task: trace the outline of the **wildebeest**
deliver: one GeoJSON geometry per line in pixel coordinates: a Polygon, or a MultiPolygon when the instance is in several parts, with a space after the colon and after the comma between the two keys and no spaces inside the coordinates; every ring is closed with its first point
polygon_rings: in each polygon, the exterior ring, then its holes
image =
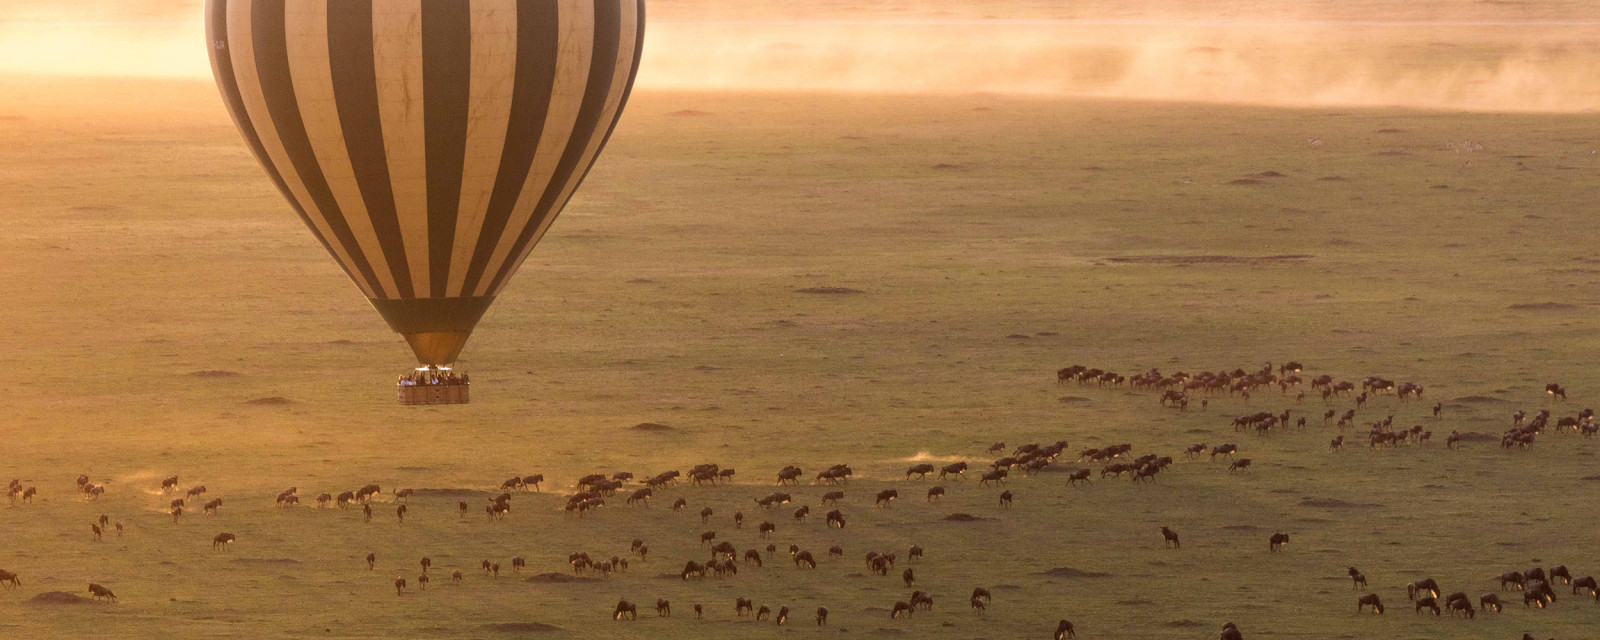
{"type": "Polygon", "coordinates": [[[1563,386],[1557,383],[1548,383],[1545,389],[1546,393],[1553,398],[1561,400],[1567,400],[1566,391],[1563,386]]]}
{"type": "Polygon", "coordinates": [[[1284,533],[1275,533],[1269,537],[1269,551],[1276,552],[1281,550],[1283,546],[1287,545],[1290,539],[1289,535],[1284,533]]]}
{"type": "Polygon", "coordinates": [[[877,493],[875,502],[875,506],[884,507],[891,506],[892,501],[898,498],[898,492],[894,489],[886,489],[877,493]]]}
{"type": "Polygon", "coordinates": [[[902,601],[898,601],[893,606],[891,613],[891,619],[895,619],[903,615],[909,617],[914,613],[914,609],[908,602],[902,601]]]}
{"type": "Polygon", "coordinates": [[[1502,603],[1496,594],[1491,593],[1481,595],[1479,599],[1480,604],[1480,608],[1486,611],[1492,607],[1497,613],[1502,612],[1502,603]]]}
{"type": "Polygon", "coordinates": [[[1366,576],[1354,567],[1349,567],[1348,574],[1351,578],[1353,582],[1353,588],[1358,589],[1365,587],[1367,583],[1366,576]]]}
{"type": "Polygon", "coordinates": [[[972,591],[971,598],[974,599],[981,599],[987,602],[992,600],[992,596],[989,590],[981,587],[977,587],[972,591]]]}
{"type": "Polygon", "coordinates": [[[759,536],[763,538],[768,537],[769,534],[775,532],[776,527],[775,524],[769,521],[764,521],[758,525],[759,536]]]}
{"type": "Polygon", "coordinates": [[[1579,588],[1584,588],[1589,590],[1591,595],[1597,595],[1597,592],[1600,592],[1600,587],[1594,577],[1590,576],[1577,579],[1571,583],[1572,594],[1576,595],[1579,588]]]}
{"type": "Polygon", "coordinates": [[[931,487],[927,492],[927,502],[934,502],[946,495],[946,489],[942,486],[937,486],[935,487],[931,487]]]}
{"type": "Polygon", "coordinates": [[[915,578],[913,569],[907,568],[901,573],[906,587],[912,587],[915,578]]]}
{"type": "Polygon", "coordinates": [[[626,600],[619,600],[613,612],[613,620],[621,620],[624,615],[628,615],[630,619],[637,620],[637,608],[635,604],[626,600]]]}
{"type": "Polygon", "coordinates": [[[1231,456],[1239,450],[1235,444],[1224,444],[1219,446],[1213,447],[1209,455],[1214,459],[1217,455],[1231,456]]]}
{"type": "Polygon", "coordinates": [[[1344,443],[1345,436],[1341,435],[1337,436],[1330,441],[1330,449],[1341,450],[1344,443]]]}
{"type": "Polygon", "coordinates": [[[1437,598],[1440,593],[1440,589],[1436,581],[1430,578],[1424,579],[1408,583],[1407,588],[1408,599],[1415,600],[1420,597],[1423,592],[1427,592],[1432,597],[1437,598]]]}
{"type": "Polygon", "coordinates": [[[828,617],[828,610],[824,607],[818,607],[816,611],[816,623],[819,627],[825,625],[828,617]]]}
{"type": "Polygon", "coordinates": [[[0,584],[4,584],[8,585],[12,588],[20,587],[20,580],[18,574],[6,570],[0,569],[0,584]]]}
{"type": "Polygon", "coordinates": [[[748,599],[741,597],[736,599],[736,615],[741,617],[753,610],[753,603],[748,599]]]}
{"type": "Polygon", "coordinates": [[[1378,595],[1374,594],[1369,594],[1358,597],[1358,613],[1366,606],[1371,606],[1376,614],[1381,614],[1384,612],[1384,608],[1378,595]]]}
{"type": "Polygon", "coordinates": [[[1551,582],[1558,578],[1562,579],[1563,584],[1570,584],[1572,581],[1572,577],[1567,567],[1562,565],[1550,569],[1548,573],[1551,582]]]}
{"type": "Polygon", "coordinates": [[[999,497],[999,503],[1001,507],[1011,507],[1013,502],[1013,492],[1009,491],[1002,492],[999,497]]]}
{"type": "Polygon", "coordinates": [[[89,583],[88,590],[95,599],[106,599],[110,601],[117,601],[117,596],[111,590],[99,584],[89,583]]]}
{"type": "Polygon", "coordinates": [[[812,569],[816,568],[816,562],[810,551],[800,551],[792,557],[797,568],[807,568],[812,569]]]}
{"type": "Polygon", "coordinates": [[[700,516],[704,525],[715,512],[709,507],[705,507],[700,511],[700,516]]]}
{"type": "Polygon", "coordinates": [[[1441,615],[1441,610],[1437,602],[1435,597],[1424,596],[1416,599],[1414,605],[1415,613],[1421,613],[1423,609],[1428,609],[1436,616],[1441,615]]]}
{"type": "Polygon", "coordinates": [[[216,535],[213,539],[213,549],[226,549],[227,544],[236,541],[236,534],[224,532],[216,535]]]}
{"type": "Polygon", "coordinates": [[[655,604],[655,608],[659,617],[670,617],[671,613],[669,601],[665,599],[658,599],[655,604]]]}
{"type": "Polygon", "coordinates": [[[789,614],[789,608],[785,605],[780,607],[775,619],[776,625],[781,626],[786,624],[789,614]]]}
{"type": "Polygon", "coordinates": [[[983,474],[980,480],[980,485],[985,486],[992,482],[1004,484],[1004,479],[1008,474],[1005,469],[997,469],[983,474]]]}
{"type": "Polygon", "coordinates": [[[790,465],[785,467],[777,473],[778,480],[777,484],[782,484],[791,483],[798,484],[798,479],[803,473],[800,467],[790,465]]]}
{"type": "Polygon", "coordinates": [[[1464,594],[1460,598],[1450,599],[1446,602],[1445,609],[1453,615],[1459,614],[1470,619],[1475,617],[1475,610],[1464,594]]]}
{"type": "Polygon", "coordinates": [[[970,606],[979,617],[983,617],[986,610],[986,605],[984,600],[975,597],[970,599],[970,606]]]}
{"type": "Polygon", "coordinates": [[[1498,578],[1501,590],[1506,590],[1508,585],[1511,585],[1514,589],[1518,590],[1522,589],[1526,579],[1523,573],[1514,571],[1501,574],[1498,578]]]}
{"type": "Polygon", "coordinates": [[[841,529],[845,527],[845,521],[840,510],[835,509],[826,513],[826,524],[830,527],[835,527],[841,529]]]}
{"type": "Polygon", "coordinates": [[[959,479],[964,477],[964,472],[968,467],[967,463],[963,461],[944,466],[940,470],[939,475],[939,479],[943,480],[948,475],[954,474],[959,479]]]}
{"type": "Polygon", "coordinates": [[[755,617],[757,621],[763,620],[772,613],[770,609],[767,605],[762,605],[757,609],[755,617]]]}
{"type": "Polygon", "coordinates": [[[370,552],[366,555],[365,560],[369,566],[369,570],[373,570],[375,567],[376,556],[375,552],[370,552]]]}
{"type": "Polygon", "coordinates": [[[1243,640],[1242,634],[1234,623],[1226,622],[1223,627],[1218,640],[1243,640]]]}
{"type": "Polygon", "coordinates": [[[927,474],[932,473],[937,469],[933,464],[918,464],[908,468],[906,472],[906,479],[909,479],[914,474],[918,475],[919,479],[925,478],[927,474]]]}
{"type": "Polygon", "coordinates": [[[1062,618],[1059,622],[1053,637],[1056,640],[1063,640],[1069,638],[1075,638],[1075,630],[1073,622],[1062,618]]]}
{"type": "Polygon", "coordinates": [[[1181,548],[1178,534],[1174,531],[1167,527],[1163,526],[1160,529],[1162,535],[1164,539],[1164,545],[1174,548],[1181,548]]]}
{"type": "Polygon", "coordinates": [[[810,514],[809,506],[802,506],[795,510],[793,516],[796,521],[799,522],[803,521],[810,514]]]}
{"type": "Polygon", "coordinates": [[[1229,471],[1232,472],[1240,470],[1249,470],[1252,463],[1251,458],[1241,458],[1236,460],[1235,460],[1230,464],[1229,471]]]}
{"type": "MultiPolygon", "coordinates": [[[[176,489],[178,484],[178,475],[173,475],[164,479],[161,484],[161,489],[164,493],[176,489]]],[[[87,482],[86,477],[79,477],[85,481],[80,483],[80,487],[87,482]]]]}
{"type": "Polygon", "coordinates": [[[689,561],[684,567],[680,575],[681,579],[687,580],[691,574],[698,578],[704,578],[706,570],[705,566],[699,562],[689,561]]]}

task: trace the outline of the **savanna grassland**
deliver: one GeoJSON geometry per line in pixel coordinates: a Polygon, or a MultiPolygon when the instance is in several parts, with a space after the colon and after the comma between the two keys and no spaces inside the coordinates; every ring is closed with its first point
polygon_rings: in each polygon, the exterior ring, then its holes
{"type": "Polygon", "coordinates": [[[636,93],[600,164],[467,346],[474,404],[430,409],[395,405],[392,382],[411,357],[284,205],[238,139],[208,81],[9,79],[0,99],[1,357],[8,381],[0,427],[0,474],[40,488],[35,504],[0,508],[0,567],[21,573],[22,588],[0,590],[0,631],[10,638],[505,637],[737,638],[812,635],[1038,639],[1070,617],[1082,638],[1209,638],[1229,619],[1253,638],[1565,638],[1593,633],[1600,603],[1564,596],[1552,609],[1436,619],[1406,612],[1403,584],[1427,575],[1477,598],[1500,572],[1565,563],[1578,575],[1600,574],[1596,441],[1554,432],[1523,452],[1476,441],[1449,452],[1440,441],[1450,430],[1499,434],[1517,408],[1571,414],[1594,403],[1597,161],[1594,115],[1457,113],[1390,109],[1309,109],[957,95],[636,93]],[[1329,452],[1322,400],[1268,392],[1180,412],[1160,407],[1153,392],[1056,384],[1054,370],[1076,363],[1126,374],[1247,368],[1291,359],[1346,381],[1373,374],[1426,386],[1424,403],[1378,397],[1359,412],[1358,425],[1387,416],[1434,431],[1430,445],[1329,452]],[[996,489],[953,480],[942,504],[923,502],[927,482],[900,478],[914,460],[986,462],[988,444],[1070,441],[1055,470],[1073,469],[1076,450],[1123,442],[1180,460],[1150,486],[1108,479],[1069,489],[1061,472],[1010,479],[1016,506],[1000,509],[996,489]],[[612,504],[581,520],[559,510],[579,475],[624,470],[643,476],[705,462],[738,469],[734,485],[671,489],[648,509],[612,504]],[[814,472],[841,461],[853,465],[842,531],[788,515],[830,488],[794,488],[796,503],[767,513],[754,505],[786,463],[814,472]],[[686,559],[704,559],[700,531],[751,549],[761,519],[777,522],[775,561],[734,577],[684,582],[675,575],[686,559]],[[916,586],[936,597],[934,612],[891,621],[886,609],[909,593],[898,578],[866,575],[863,553],[926,547],[916,586]],[[531,574],[567,572],[567,553],[624,554],[634,537],[650,543],[651,559],[605,581],[528,583],[531,574]],[[355,509],[275,508],[271,496],[292,485],[304,496],[383,485],[372,524],[355,509]],[[220,515],[169,518],[158,481],[170,473],[225,500],[220,515]],[[477,509],[507,475],[548,477],[543,492],[516,496],[507,519],[490,523],[477,509]],[[1234,415],[1287,408],[1311,415],[1309,430],[1234,434],[1234,415]],[[1234,442],[1256,465],[1250,474],[1179,455],[1192,442],[1234,442]],[[27,602],[41,591],[82,591],[93,580],[117,591],[117,605],[48,606],[27,602]],[[1358,616],[1345,568],[1359,566],[1391,610],[1358,616]],[[788,628],[734,618],[734,597],[795,610],[788,628]],[[674,602],[675,618],[608,619],[619,597],[648,606],[661,596],[674,602]],[[416,578],[420,556],[434,559],[433,586],[396,597],[394,577],[416,578]],[[102,513],[127,525],[125,535],[92,542],[88,526],[102,513]],[[823,559],[816,571],[794,569],[781,550],[794,542],[823,559]],[[529,569],[490,578],[476,566],[521,554],[529,569]],[[81,472],[107,488],[97,503],[78,499],[72,481],[81,472]],[[965,607],[973,586],[996,593],[985,620],[965,607]],[[419,489],[400,525],[387,492],[419,489]],[[903,496],[892,508],[874,509],[869,495],[889,487],[903,496]],[[1541,391],[1564,382],[1573,400],[1556,406],[1541,391]],[[1163,549],[1158,526],[1182,533],[1182,550],[1163,549]],[[1292,533],[1287,553],[1268,553],[1268,534],[1292,533]],[[237,533],[230,551],[212,551],[212,535],[237,533]],[[824,629],[810,622],[817,605],[833,612],[824,629]],[[803,294],[817,286],[856,289],[854,294],[803,294]]]}

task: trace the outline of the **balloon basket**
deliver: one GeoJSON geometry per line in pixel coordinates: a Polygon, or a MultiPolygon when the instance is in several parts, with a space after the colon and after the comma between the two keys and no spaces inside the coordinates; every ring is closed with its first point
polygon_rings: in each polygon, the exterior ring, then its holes
{"type": "Polygon", "coordinates": [[[465,376],[457,377],[452,373],[447,376],[441,375],[441,370],[437,368],[431,369],[423,368],[409,376],[403,376],[396,388],[399,403],[403,405],[435,405],[466,404],[470,403],[470,384],[465,376]]]}

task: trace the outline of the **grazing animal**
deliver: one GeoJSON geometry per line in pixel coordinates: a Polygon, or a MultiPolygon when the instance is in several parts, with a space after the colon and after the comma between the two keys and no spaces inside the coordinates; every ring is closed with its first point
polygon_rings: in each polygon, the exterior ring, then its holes
{"type": "Polygon", "coordinates": [[[845,495],[844,491],[831,491],[824,494],[821,499],[821,504],[825,506],[834,505],[840,500],[844,499],[845,495]]]}
{"type": "Polygon", "coordinates": [[[426,590],[429,583],[431,579],[426,573],[422,573],[417,579],[417,583],[420,590],[426,590]]]}
{"type": "Polygon", "coordinates": [[[407,581],[403,578],[397,578],[394,583],[397,592],[397,596],[402,595],[407,585],[407,581]]]}
{"type": "Polygon", "coordinates": [[[1502,610],[1502,604],[1496,593],[1488,593],[1480,596],[1479,603],[1482,610],[1487,611],[1492,607],[1499,614],[1502,610]]]}
{"type": "Polygon", "coordinates": [[[840,510],[836,509],[828,512],[826,515],[826,524],[830,527],[835,527],[841,529],[845,527],[845,520],[840,510]]]}
{"type": "Polygon", "coordinates": [[[972,599],[981,599],[986,602],[992,601],[992,596],[989,590],[985,588],[979,587],[973,589],[971,596],[972,599]]]}
{"type": "Polygon", "coordinates": [[[111,601],[116,601],[117,597],[111,590],[98,584],[91,583],[87,589],[95,599],[105,599],[111,601]]]}
{"type": "Polygon", "coordinates": [[[1367,581],[1365,575],[1353,567],[1349,567],[1349,574],[1353,582],[1353,588],[1358,589],[1366,587],[1367,581]]]}
{"type": "Polygon", "coordinates": [[[1421,613],[1423,609],[1428,609],[1436,616],[1441,615],[1441,610],[1437,602],[1435,597],[1421,597],[1416,600],[1414,605],[1415,613],[1421,613]]]}
{"type": "Polygon", "coordinates": [[[1166,526],[1159,528],[1164,539],[1164,546],[1169,546],[1173,548],[1181,548],[1178,534],[1166,526]]]}
{"type": "MultiPolygon", "coordinates": [[[[178,484],[178,476],[174,475],[168,477],[162,481],[161,488],[164,494],[165,493],[176,489],[178,484]]],[[[84,480],[84,482],[80,482],[80,487],[87,481],[85,476],[80,476],[80,479],[84,480]]]]}
{"type": "Polygon", "coordinates": [[[769,607],[763,604],[757,611],[755,616],[757,621],[763,620],[767,617],[771,615],[771,611],[769,607]]]}
{"type": "Polygon", "coordinates": [[[758,529],[760,537],[765,538],[771,533],[775,532],[776,527],[774,523],[768,521],[764,521],[758,525],[758,529]]]}
{"type": "Polygon", "coordinates": [[[1459,614],[1469,619],[1475,618],[1476,611],[1463,593],[1461,598],[1447,600],[1445,607],[1453,616],[1459,614]]]}
{"type": "Polygon", "coordinates": [[[1059,622],[1053,637],[1056,640],[1064,640],[1068,638],[1075,638],[1075,630],[1073,622],[1062,618],[1059,622]]]}
{"type": "Polygon", "coordinates": [[[914,609],[910,604],[904,601],[898,601],[893,606],[891,613],[891,619],[896,619],[902,615],[909,617],[913,615],[914,609]]]}
{"type": "Polygon", "coordinates": [[[398,505],[396,511],[399,522],[403,524],[405,516],[408,510],[407,505],[401,504],[403,505],[398,505]]]}
{"type": "Polygon", "coordinates": [[[1498,579],[1502,590],[1506,590],[1509,584],[1516,590],[1522,590],[1526,580],[1526,578],[1523,573],[1514,571],[1501,574],[1498,579]]]}
{"type": "Polygon", "coordinates": [[[1549,577],[1552,582],[1557,578],[1561,578],[1563,584],[1570,584],[1572,581],[1572,577],[1567,567],[1563,565],[1550,569],[1548,573],[1549,577]]]}
{"type": "Polygon", "coordinates": [[[1006,491],[1001,493],[999,498],[1001,507],[1011,507],[1013,502],[1013,493],[1010,491],[1006,491]]]}
{"type": "Polygon", "coordinates": [[[815,569],[817,564],[810,551],[800,551],[792,557],[797,568],[804,568],[815,569]]]}
{"type": "Polygon", "coordinates": [[[213,549],[226,549],[228,543],[236,541],[236,536],[232,533],[223,532],[216,535],[213,539],[213,549]]]}
{"type": "Polygon", "coordinates": [[[1232,472],[1240,470],[1248,470],[1252,464],[1252,460],[1249,458],[1242,458],[1235,460],[1230,464],[1229,471],[1232,472]]]}
{"type": "Polygon", "coordinates": [[[1274,533],[1269,539],[1269,551],[1274,552],[1280,551],[1283,547],[1289,543],[1290,538],[1288,534],[1282,533],[1274,533]]]}
{"type": "Polygon", "coordinates": [[[1330,441],[1330,449],[1337,450],[1341,450],[1345,439],[1343,435],[1341,435],[1334,438],[1330,441]]]}
{"type": "Polygon", "coordinates": [[[1358,597],[1358,613],[1366,606],[1371,606],[1375,613],[1380,614],[1384,613],[1384,608],[1378,595],[1374,594],[1369,594],[1358,597]]]}
{"type": "Polygon", "coordinates": [[[753,603],[748,599],[740,597],[741,598],[736,598],[736,615],[740,617],[753,610],[753,603]]]}
{"type": "Polygon", "coordinates": [[[1588,589],[1593,596],[1600,592],[1600,587],[1593,576],[1587,576],[1571,582],[1572,595],[1577,595],[1578,589],[1583,588],[1588,589]]]}
{"type": "Polygon", "coordinates": [[[0,570],[0,584],[4,584],[8,585],[12,588],[20,587],[20,580],[18,574],[16,573],[4,570],[0,570]]]}
{"type": "Polygon", "coordinates": [[[693,605],[694,615],[695,619],[703,619],[703,605],[698,603],[693,605]]]}
{"type": "Polygon", "coordinates": [[[780,606],[780,607],[775,620],[776,625],[781,626],[787,622],[789,615],[789,608],[786,606],[780,606]]]}
{"type": "Polygon", "coordinates": [[[816,611],[816,623],[818,626],[822,626],[826,625],[828,614],[828,610],[824,607],[819,607],[816,611]]]}
{"type": "Polygon", "coordinates": [[[917,545],[910,546],[908,553],[908,561],[915,561],[924,557],[924,552],[923,548],[917,545]]]}
{"type": "Polygon", "coordinates": [[[373,570],[375,568],[376,554],[371,552],[368,553],[365,559],[369,566],[369,570],[373,570]]]}
{"type": "Polygon", "coordinates": [[[1432,597],[1436,598],[1440,595],[1440,590],[1436,581],[1430,578],[1427,578],[1407,584],[1408,599],[1415,600],[1420,597],[1423,592],[1427,592],[1432,597]]]}
{"type": "Polygon", "coordinates": [[[1553,398],[1558,399],[1563,401],[1567,399],[1566,391],[1562,385],[1555,383],[1548,383],[1545,389],[1547,394],[1553,398]]]}
{"type": "Polygon", "coordinates": [[[91,524],[91,528],[94,541],[102,541],[102,528],[97,524],[91,524]]]}
{"type": "Polygon", "coordinates": [[[1242,634],[1233,622],[1225,623],[1219,636],[1220,640],[1243,640],[1242,634]]]}
{"type": "Polygon", "coordinates": [[[894,489],[886,489],[879,492],[876,496],[875,506],[882,507],[886,507],[891,506],[893,500],[898,499],[898,492],[894,489]]]}
{"type": "Polygon", "coordinates": [[[658,599],[655,604],[655,608],[659,617],[670,617],[671,615],[670,602],[665,599],[658,599]]]}
{"type": "Polygon", "coordinates": [[[914,569],[908,568],[903,571],[902,576],[906,587],[912,587],[915,579],[913,570],[914,569]]]}
{"type": "Polygon", "coordinates": [[[635,604],[626,600],[619,600],[613,612],[613,620],[621,620],[624,615],[628,615],[630,619],[637,620],[637,608],[635,604]]]}
{"type": "Polygon", "coordinates": [[[975,597],[970,599],[970,606],[979,617],[983,617],[986,610],[986,605],[984,600],[975,597]]]}

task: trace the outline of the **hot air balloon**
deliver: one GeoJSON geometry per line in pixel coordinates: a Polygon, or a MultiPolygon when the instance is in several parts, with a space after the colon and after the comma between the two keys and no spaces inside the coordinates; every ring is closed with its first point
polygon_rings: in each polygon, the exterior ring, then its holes
{"type": "Polygon", "coordinates": [[[454,364],[477,322],[567,203],[605,145],[626,102],[639,65],[645,16],[643,0],[206,0],[205,21],[213,72],[226,106],[248,146],[285,199],[394,331],[404,336],[422,365],[433,368],[454,364]]]}

